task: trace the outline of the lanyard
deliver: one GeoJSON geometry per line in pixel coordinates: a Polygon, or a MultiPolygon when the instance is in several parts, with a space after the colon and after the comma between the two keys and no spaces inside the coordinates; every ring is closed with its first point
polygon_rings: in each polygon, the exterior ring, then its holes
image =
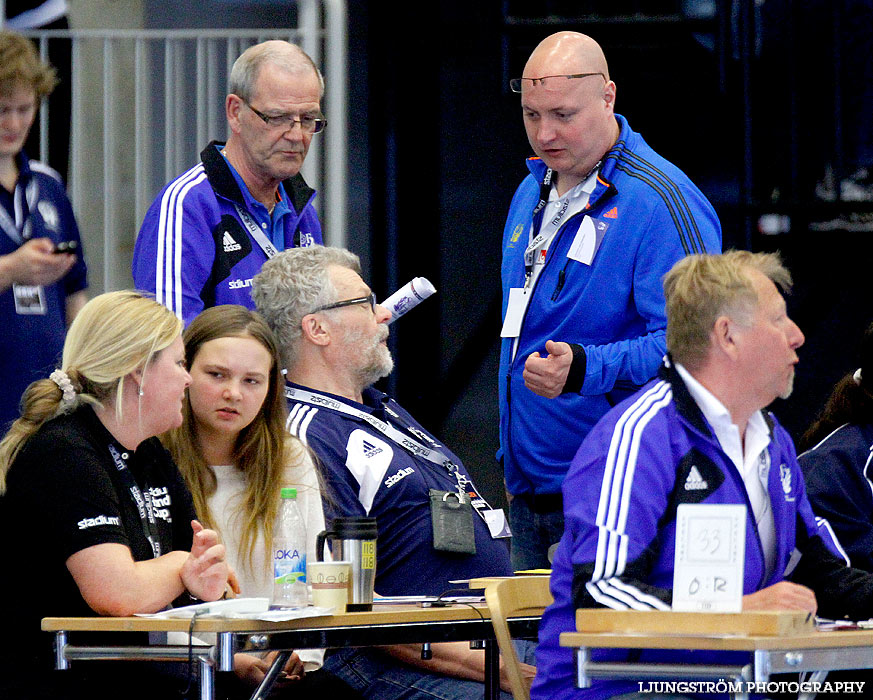
{"type": "MultiPolygon", "coordinates": [[[[390,424],[366,412],[344,403],[310,391],[286,386],[285,391],[286,398],[300,401],[316,406],[323,406],[366,422],[376,430],[410,453],[446,469],[451,474],[456,476],[459,472],[457,465],[444,453],[436,448],[437,444],[421,431],[417,429],[409,431],[431,444],[433,448],[427,447],[390,424]]],[[[397,414],[386,407],[386,411],[398,418],[397,414]]],[[[411,426],[404,425],[408,430],[411,426]]]]}
{"type": "Polygon", "coordinates": [[[254,220],[249,212],[234,202],[234,206],[239,217],[251,236],[259,245],[269,259],[273,257],[279,252],[275,246],[264,233],[254,220]]]}
{"type": "Polygon", "coordinates": [[[31,180],[25,188],[17,183],[13,196],[14,213],[15,219],[11,217],[4,207],[0,205],[0,227],[12,241],[20,245],[30,238],[32,233],[32,224],[30,216],[30,210],[38,196],[38,190],[35,182],[31,180]]]}
{"type": "MultiPolygon", "coordinates": [[[[545,231],[542,230],[545,208],[549,201],[553,176],[553,170],[548,168],[540,185],[539,201],[533,209],[531,227],[529,233],[529,244],[524,253],[525,271],[525,289],[530,283],[537,251],[557,232],[559,223],[569,209],[569,200],[565,201],[562,207],[556,214],[545,231]],[[539,234],[534,236],[535,230],[539,234]]],[[[599,160],[579,183],[585,183],[600,167],[603,160],[599,160]]]]}
{"type": "Polygon", "coordinates": [[[389,423],[385,422],[366,412],[326,396],[303,389],[286,386],[285,391],[286,398],[300,401],[316,406],[322,406],[364,421],[413,455],[445,468],[456,479],[458,492],[472,496],[471,503],[478,514],[487,522],[484,512],[492,509],[485,499],[478,491],[471,480],[461,472],[457,465],[440,450],[436,449],[437,443],[422,431],[409,423],[387,405],[383,405],[386,412],[403,425],[404,429],[435,447],[429,448],[409,437],[389,423]]]}
{"type": "Polygon", "coordinates": [[[144,533],[150,544],[155,558],[160,557],[162,549],[159,538],[155,519],[151,493],[147,487],[144,493],[136,483],[124,459],[113,444],[109,444],[108,449],[117,469],[119,475],[125,486],[130,492],[131,496],[137,507],[144,533]]]}
{"type": "Polygon", "coordinates": [[[549,167],[540,186],[540,193],[539,200],[532,212],[532,222],[529,234],[529,244],[524,254],[525,268],[525,287],[527,287],[531,277],[536,250],[545,242],[547,236],[541,232],[534,238],[533,231],[540,231],[544,214],[544,210],[549,200],[553,170],[549,167]]]}

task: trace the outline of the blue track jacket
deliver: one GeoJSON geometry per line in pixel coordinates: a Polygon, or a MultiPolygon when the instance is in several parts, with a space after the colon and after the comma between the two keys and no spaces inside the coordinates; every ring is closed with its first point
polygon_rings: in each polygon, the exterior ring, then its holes
{"type": "Polygon", "coordinates": [[[810,501],[815,512],[828,520],[848,555],[853,566],[873,572],[873,424],[846,424],[835,430],[817,445],[797,458],[804,473],[810,501]]]}
{"type": "MultiPolygon", "coordinates": [[[[606,154],[586,210],[568,219],[555,235],[525,314],[516,357],[511,361],[512,337],[502,340],[499,375],[500,449],[509,493],[557,493],[582,438],[609,409],[653,377],[665,352],[665,316],[662,277],[676,261],[691,253],[721,253],[721,227],[712,205],[684,173],[653,151],[621,116],[616,115],[620,128],[619,140],[606,154]],[[576,370],[585,378],[580,391],[567,392],[555,399],[539,397],[525,387],[522,377],[526,357],[536,350],[545,356],[544,345],[549,339],[577,344],[584,348],[585,366],[576,370]],[[590,216],[601,239],[591,266],[568,258],[568,251],[584,217],[590,216]]],[[[511,288],[525,286],[524,252],[529,243],[532,215],[547,166],[538,158],[528,159],[529,176],[522,182],[513,199],[504,231],[502,274],[504,318],[511,288]]]]}
{"type": "Polygon", "coordinates": [[[133,280],[137,288],[154,293],[157,301],[166,306],[187,324],[204,308],[226,304],[239,304],[254,310],[251,294],[252,279],[268,258],[241,221],[238,208],[244,212],[271,237],[271,227],[281,228],[284,242],[276,246],[280,250],[323,243],[321,228],[313,203],[316,194],[298,174],[280,184],[282,200],[270,216],[263,204],[254,200],[219,152],[223,144],[212,141],[201,153],[202,162],[165,186],[148,210],[136,241],[132,265],[133,280]]]}
{"type": "MultiPolygon", "coordinates": [[[[672,597],[676,508],[683,503],[741,504],[747,506],[744,594],[750,594],[788,578],[815,591],[821,616],[866,619],[873,613],[873,576],[849,567],[826,521],[813,515],[791,439],[771,414],[764,414],[772,436],[767,452],[770,462],[768,487],[778,543],[773,573],[766,577],[764,556],[742,476],[718,442],[703,415],[669,360],[660,377],[608,413],[582,443],[563,485],[566,528],[553,562],[551,588],[555,601],[543,615],[537,659],[538,671],[531,700],[550,700],[603,698],[640,689],[635,682],[595,681],[589,690],[575,689],[575,666],[572,649],[559,647],[559,633],[574,630],[576,608],[605,606],[616,609],[669,609],[672,597]]],[[[640,660],[677,663],[748,664],[748,653],[644,650],[637,655],[640,660]]],[[[594,660],[626,660],[630,654],[626,649],[593,653],[594,660]]]]}

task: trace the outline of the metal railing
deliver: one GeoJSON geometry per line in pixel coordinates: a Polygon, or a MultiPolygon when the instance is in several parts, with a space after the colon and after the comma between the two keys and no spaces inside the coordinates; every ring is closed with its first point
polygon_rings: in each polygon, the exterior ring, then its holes
{"type": "MultiPolygon", "coordinates": [[[[284,39],[299,44],[324,72],[326,87],[323,107],[330,126],[313,141],[302,171],[308,183],[320,192],[315,204],[323,224],[326,242],[343,247],[346,243],[347,195],[347,121],[346,12],[343,0],[298,1],[298,28],[229,30],[49,30],[24,32],[38,42],[41,55],[46,59],[50,41],[71,39],[72,97],[70,144],[69,192],[82,234],[89,267],[92,294],[131,286],[130,265],[136,234],[150,203],[165,184],[198,162],[201,149],[212,139],[223,140],[228,135],[223,103],[231,64],[247,47],[268,39],[284,39]]],[[[48,126],[51,119],[65,116],[51,114],[45,102],[40,113],[40,160],[48,162],[48,126]]]]}

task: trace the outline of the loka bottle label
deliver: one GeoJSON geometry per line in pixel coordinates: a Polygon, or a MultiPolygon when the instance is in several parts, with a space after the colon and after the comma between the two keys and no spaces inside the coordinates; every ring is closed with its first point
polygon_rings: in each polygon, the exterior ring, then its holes
{"type": "Polygon", "coordinates": [[[273,560],[274,566],[274,579],[276,583],[293,583],[296,579],[306,583],[306,553],[295,548],[287,548],[280,545],[275,548],[273,560]]]}

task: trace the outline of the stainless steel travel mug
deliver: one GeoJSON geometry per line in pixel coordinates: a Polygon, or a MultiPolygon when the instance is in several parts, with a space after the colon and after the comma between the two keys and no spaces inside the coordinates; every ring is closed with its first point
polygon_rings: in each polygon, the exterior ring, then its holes
{"type": "Polygon", "coordinates": [[[351,561],[351,578],[347,611],[372,610],[376,564],[376,543],[378,531],[375,518],[363,517],[343,517],[334,519],[330,530],[322,531],[317,537],[317,557],[319,561],[323,560],[324,544],[328,541],[333,560],[351,561]]]}

